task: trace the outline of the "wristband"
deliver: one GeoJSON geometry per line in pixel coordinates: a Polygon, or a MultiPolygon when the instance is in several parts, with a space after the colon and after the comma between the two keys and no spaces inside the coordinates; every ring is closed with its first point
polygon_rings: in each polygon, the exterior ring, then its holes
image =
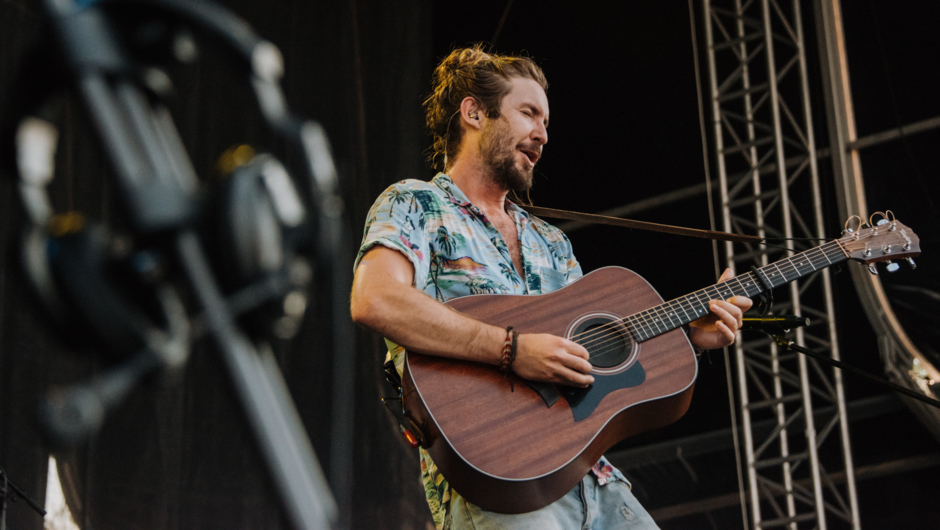
{"type": "Polygon", "coordinates": [[[508,373],[511,369],[515,356],[515,349],[513,346],[513,325],[506,328],[507,334],[504,343],[501,356],[500,364],[500,368],[504,373],[508,373]]]}

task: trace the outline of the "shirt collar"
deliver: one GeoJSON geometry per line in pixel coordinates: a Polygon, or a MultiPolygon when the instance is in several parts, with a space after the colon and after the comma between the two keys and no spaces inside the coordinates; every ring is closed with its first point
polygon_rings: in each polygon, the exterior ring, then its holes
{"type": "Polygon", "coordinates": [[[455,204],[465,207],[473,206],[462,191],[452,180],[447,174],[441,172],[434,177],[431,182],[443,190],[450,200],[455,204]]]}
{"type": "MultiPolygon", "coordinates": [[[[480,213],[479,209],[471,203],[460,189],[447,174],[440,172],[433,178],[431,182],[441,188],[453,203],[466,208],[470,208],[477,213],[480,213]]],[[[511,201],[507,197],[506,202],[506,209],[509,214],[518,221],[520,216],[527,223],[529,220],[529,213],[511,201]]]]}

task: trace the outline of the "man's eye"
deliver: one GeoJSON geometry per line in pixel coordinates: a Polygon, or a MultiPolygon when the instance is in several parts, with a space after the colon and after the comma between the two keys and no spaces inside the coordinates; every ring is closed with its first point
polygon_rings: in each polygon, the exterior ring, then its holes
{"type": "Polygon", "coordinates": [[[530,117],[532,117],[532,112],[528,110],[523,110],[522,113],[527,116],[530,117]]]}

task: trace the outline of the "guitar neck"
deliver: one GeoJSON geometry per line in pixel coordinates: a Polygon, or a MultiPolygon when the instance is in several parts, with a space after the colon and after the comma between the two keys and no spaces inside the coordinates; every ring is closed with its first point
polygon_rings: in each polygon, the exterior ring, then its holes
{"type": "Polygon", "coordinates": [[[757,275],[752,271],[728,280],[694,292],[638,313],[625,317],[623,320],[639,343],[708,315],[710,311],[707,303],[711,300],[726,300],[734,296],[743,296],[751,298],[761,293],[848,259],[848,255],[837,240],[827,243],[757,269],[757,275]]]}

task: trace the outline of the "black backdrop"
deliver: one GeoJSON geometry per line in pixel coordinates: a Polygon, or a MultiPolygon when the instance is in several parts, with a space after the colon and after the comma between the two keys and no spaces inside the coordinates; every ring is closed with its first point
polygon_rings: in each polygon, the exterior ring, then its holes
{"type": "MultiPolygon", "coordinates": [[[[396,179],[431,176],[419,155],[427,144],[421,125],[420,104],[435,60],[454,46],[498,37],[497,50],[507,53],[528,52],[541,63],[551,81],[552,141],[540,166],[532,199],[545,206],[595,212],[702,182],[704,172],[687,4],[683,3],[440,0],[372,2],[280,0],[266,3],[224,2],[283,50],[287,68],[285,87],[294,110],[324,123],[333,143],[354,230],[361,228],[367,207],[382,188],[396,179]]],[[[211,351],[196,351],[181,380],[140,390],[89,446],[61,456],[84,528],[275,527],[278,516],[264,474],[211,351]]],[[[49,385],[77,380],[101,369],[95,357],[68,354],[52,339],[32,310],[8,262],[17,234],[12,182],[2,177],[0,187],[0,411],[0,465],[38,500],[42,498],[47,453],[31,423],[36,395],[49,385]]],[[[844,2],[845,29],[860,136],[940,114],[935,92],[938,72],[926,51],[938,49],[938,10],[927,3],[844,2]]],[[[385,389],[378,370],[382,347],[374,337],[358,334],[352,449],[351,494],[343,512],[354,528],[424,528],[428,520],[413,453],[405,448],[376,399],[385,389]]],[[[931,248],[936,248],[937,161],[938,129],[862,152],[871,210],[890,207],[925,239],[917,271],[882,277],[885,282],[909,283],[925,296],[937,292],[931,248]]],[[[203,61],[178,76],[175,116],[197,169],[206,180],[220,151],[237,142],[266,140],[252,103],[230,73],[207,49],[203,61]]],[[[569,232],[585,271],[612,264],[634,268],[669,298],[713,282],[710,243],[598,226],[569,232]]],[[[324,322],[328,311],[316,305],[301,336],[276,350],[319,456],[330,472],[331,372],[324,322]]],[[[651,510],[736,492],[732,451],[627,469],[638,497],[651,510]]],[[[78,108],[70,108],[64,120],[58,177],[52,190],[60,210],[78,209],[96,218],[113,219],[109,178],[78,108]]],[[[936,528],[936,466],[857,481],[863,523],[872,528],[936,528]]],[[[856,467],[872,470],[903,457],[936,455],[937,441],[904,409],[852,422],[851,434],[856,467]]],[[[673,426],[620,443],[619,448],[638,447],[722,428],[730,424],[721,355],[704,361],[690,412],[673,426]]],[[[847,274],[835,275],[836,307],[843,358],[876,373],[882,368],[876,345],[847,274]]],[[[37,0],[0,0],[0,103],[6,104],[18,62],[37,25],[37,0]]],[[[639,214],[638,219],[707,228],[707,204],[699,197],[639,214]]],[[[740,510],[735,506],[659,523],[665,528],[740,528],[740,510]]],[[[805,27],[818,148],[828,145],[812,27],[805,27]]],[[[917,303],[919,343],[936,348],[936,304],[917,303]]],[[[820,163],[830,235],[841,227],[831,196],[829,161],[820,163]]],[[[38,528],[38,517],[20,502],[10,510],[11,528],[38,528]]],[[[855,379],[845,380],[849,401],[872,395],[873,390],[855,379]]],[[[30,64],[22,75],[34,74],[46,65],[30,64]]],[[[807,19],[813,2],[801,1],[807,19]]],[[[702,3],[694,2],[698,22],[702,3]]]]}
{"type": "MultiPolygon", "coordinates": [[[[82,528],[272,528],[283,526],[277,503],[217,358],[209,348],[197,348],[181,376],[141,387],[86,446],[57,454],[70,506],[82,528]]],[[[330,2],[229,0],[223,3],[284,51],[286,68],[284,87],[293,111],[322,123],[331,139],[351,220],[362,220],[372,200],[387,183],[426,171],[418,155],[425,146],[419,97],[425,91],[431,60],[430,1],[364,3],[354,0],[330,2]]],[[[101,361],[93,355],[71,353],[51,337],[24,291],[12,263],[20,229],[12,176],[6,174],[0,183],[0,236],[3,267],[0,271],[0,464],[14,482],[42,504],[49,450],[33,425],[36,399],[48,386],[76,381],[101,370],[101,361]]],[[[355,455],[348,480],[351,490],[341,501],[344,521],[354,528],[423,528],[429,519],[418,480],[416,454],[406,448],[377,399],[388,392],[380,375],[382,345],[367,333],[358,334],[353,415],[353,439],[344,442],[355,455]]],[[[199,63],[174,75],[178,94],[171,107],[195,167],[207,183],[217,156],[228,146],[244,142],[273,147],[246,89],[211,48],[204,49],[199,63]]],[[[276,354],[325,471],[330,473],[332,366],[327,330],[329,311],[324,300],[315,298],[302,333],[291,342],[275,344],[276,354]]],[[[61,128],[56,177],[51,190],[58,211],[77,210],[104,222],[115,219],[109,174],[80,107],[68,103],[61,128]]],[[[25,51],[40,29],[39,1],[33,0],[0,1],[0,101],[7,105],[14,77],[36,75],[46,64],[20,64],[25,51]]],[[[42,518],[18,502],[7,511],[10,528],[42,528],[42,518]]],[[[318,278],[320,290],[328,279],[318,278]]]]}

